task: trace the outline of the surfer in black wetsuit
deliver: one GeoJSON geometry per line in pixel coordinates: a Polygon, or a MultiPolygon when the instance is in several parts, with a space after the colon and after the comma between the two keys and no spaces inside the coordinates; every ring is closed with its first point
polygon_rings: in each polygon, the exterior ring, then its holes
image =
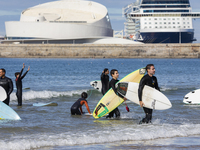
{"type": "Polygon", "coordinates": [[[13,83],[11,79],[5,76],[6,72],[6,70],[2,68],[0,70],[0,86],[2,86],[5,90],[7,94],[7,100],[6,98],[3,102],[8,105],[9,105],[10,99],[10,94],[12,93],[13,89],[13,83]]]}
{"type": "Polygon", "coordinates": [[[155,68],[153,64],[148,64],[146,67],[147,73],[140,81],[138,91],[139,102],[141,107],[143,107],[143,109],[145,113],[146,116],[140,121],[140,125],[142,123],[147,123],[151,122],[153,110],[148,108],[144,107],[145,105],[142,100],[142,92],[145,85],[149,86],[156,89],[160,91],[159,86],[158,88],[157,78],[154,76],[153,76],[155,73],[155,68]]]}
{"type": "MultiPolygon", "coordinates": [[[[119,75],[118,70],[114,69],[112,69],[110,73],[112,77],[112,79],[109,83],[109,89],[112,88],[115,93],[115,94],[124,99],[125,102],[127,99],[117,92],[117,90],[115,86],[115,85],[119,80],[118,79],[119,75]]],[[[116,118],[119,118],[120,116],[120,112],[118,108],[115,108],[112,112],[111,111],[107,117],[106,115],[106,118],[110,118],[114,116],[115,113],[116,118]]]]}
{"type": "Polygon", "coordinates": [[[103,95],[109,90],[109,77],[108,73],[109,75],[109,70],[106,68],[105,68],[101,75],[102,91],[101,89],[101,91],[103,95]]]}
{"type": "Polygon", "coordinates": [[[16,94],[18,102],[18,106],[22,106],[22,80],[26,75],[30,69],[30,66],[29,66],[27,71],[22,75],[22,73],[25,67],[25,65],[23,62],[23,66],[21,72],[16,72],[15,74],[16,80],[15,78],[16,83],[16,87],[17,89],[16,94]]]}
{"type": "Polygon", "coordinates": [[[81,94],[81,98],[76,101],[71,107],[71,114],[74,115],[79,115],[83,114],[82,107],[82,106],[84,103],[87,109],[89,114],[91,114],[88,104],[86,98],[87,98],[87,94],[88,93],[84,92],[81,94]]]}

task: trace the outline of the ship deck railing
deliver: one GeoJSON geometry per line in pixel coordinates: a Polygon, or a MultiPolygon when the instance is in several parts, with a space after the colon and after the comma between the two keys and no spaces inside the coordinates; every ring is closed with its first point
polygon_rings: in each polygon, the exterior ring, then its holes
{"type": "Polygon", "coordinates": [[[200,18],[200,13],[144,13],[146,14],[142,13],[131,13],[127,15],[133,19],[134,17],[135,19],[143,17],[187,17],[196,18],[200,18]]]}

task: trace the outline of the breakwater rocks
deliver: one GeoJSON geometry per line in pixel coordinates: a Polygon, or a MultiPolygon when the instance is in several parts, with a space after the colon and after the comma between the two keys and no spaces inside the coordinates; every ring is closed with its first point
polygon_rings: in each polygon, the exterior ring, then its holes
{"type": "Polygon", "coordinates": [[[0,57],[15,58],[200,58],[200,44],[139,44],[135,45],[109,44],[0,44],[0,57]]]}

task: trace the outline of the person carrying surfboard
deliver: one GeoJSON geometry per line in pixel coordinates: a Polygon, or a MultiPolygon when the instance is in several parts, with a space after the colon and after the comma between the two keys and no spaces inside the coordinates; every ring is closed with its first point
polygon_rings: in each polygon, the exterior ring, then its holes
{"type": "Polygon", "coordinates": [[[155,68],[153,64],[148,64],[146,67],[147,73],[140,81],[138,91],[138,95],[140,106],[144,108],[143,109],[145,113],[146,116],[140,121],[140,124],[145,123],[150,123],[152,119],[152,117],[153,109],[146,108],[144,102],[142,100],[142,94],[144,86],[146,85],[156,89],[160,91],[159,86],[158,88],[157,78],[154,76],[153,76],[155,73],[155,68]]]}
{"type": "Polygon", "coordinates": [[[9,105],[10,99],[10,94],[12,93],[13,89],[13,83],[11,79],[5,76],[6,72],[7,71],[3,68],[1,68],[0,71],[0,86],[2,86],[5,90],[7,94],[7,98],[3,101],[5,104],[9,105]]]}
{"type": "Polygon", "coordinates": [[[108,73],[109,75],[109,70],[106,68],[105,68],[101,75],[102,91],[101,89],[101,91],[103,95],[109,90],[109,77],[108,73]]]}
{"type": "Polygon", "coordinates": [[[30,66],[29,66],[27,71],[22,75],[23,71],[25,67],[25,65],[23,62],[23,66],[21,72],[16,72],[15,75],[16,79],[15,79],[17,91],[16,90],[16,94],[18,102],[18,106],[22,106],[22,80],[26,75],[30,69],[30,66]]]}
{"type": "Polygon", "coordinates": [[[84,106],[84,103],[87,109],[89,114],[91,114],[88,104],[86,99],[88,96],[86,92],[84,92],[81,94],[81,98],[78,99],[71,107],[71,114],[74,115],[79,115],[83,114],[82,107],[83,104],[84,106]]]}
{"type": "MultiPolygon", "coordinates": [[[[118,79],[119,75],[118,70],[114,69],[113,68],[110,72],[110,74],[112,77],[112,79],[109,83],[109,89],[112,88],[116,95],[124,99],[125,102],[127,99],[125,97],[118,93],[116,88],[115,85],[119,80],[118,79]]],[[[107,115],[109,116],[106,116],[106,118],[110,118],[114,117],[114,113],[115,115],[115,117],[118,118],[120,117],[120,112],[118,108],[119,107],[116,108],[111,112],[107,115]]]]}

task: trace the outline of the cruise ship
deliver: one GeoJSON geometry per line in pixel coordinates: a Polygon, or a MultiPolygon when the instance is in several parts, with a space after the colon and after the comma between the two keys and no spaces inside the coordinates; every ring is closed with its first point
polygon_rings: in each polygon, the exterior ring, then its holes
{"type": "Polygon", "coordinates": [[[191,43],[195,41],[194,36],[193,19],[200,18],[200,12],[192,12],[192,9],[189,0],[137,0],[136,2],[128,5],[123,8],[123,15],[125,16],[126,20],[124,28],[125,34],[126,37],[134,40],[139,41],[146,43],[191,43]]]}

